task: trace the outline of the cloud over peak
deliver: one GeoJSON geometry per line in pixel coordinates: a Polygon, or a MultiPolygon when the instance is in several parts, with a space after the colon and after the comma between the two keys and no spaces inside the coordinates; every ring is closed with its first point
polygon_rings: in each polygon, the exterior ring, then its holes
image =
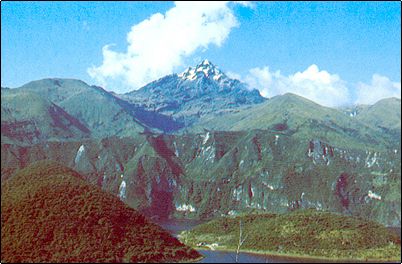
{"type": "Polygon", "coordinates": [[[280,71],[271,71],[268,66],[261,67],[256,67],[249,70],[245,77],[235,73],[230,73],[230,76],[243,81],[247,83],[250,88],[254,88],[259,90],[262,96],[267,97],[271,97],[289,92],[299,95],[325,106],[334,107],[345,106],[355,104],[373,104],[382,99],[392,97],[401,98],[401,83],[391,81],[388,77],[377,74],[373,75],[370,84],[360,82],[356,84],[346,82],[337,74],[332,74],[327,71],[319,69],[318,65],[312,64],[308,68],[301,72],[297,72],[288,76],[282,75],[280,71]]]}
{"type": "Polygon", "coordinates": [[[228,36],[231,30],[239,25],[232,9],[233,3],[227,2],[175,2],[175,6],[164,14],[158,13],[154,14],[147,19],[133,26],[127,36],[127,51],[123,53],[113,51],[110,45],[105,45],[102,50],[103,56],[103,63],[99,66],[94,66],[88,69],[89,75],[102,85],[117,92],[125,92],[139,88],[149,82],[169,74],[173,73],[174,69],[183,65],[185,59],[201,48],[206,49],[211,45],[221,46],[228,36]]]}
{"type": "Polygon", "coordinates": [[[377,74],[372,75],[371,84],[367,84],[359,82],[356,89],[356,94],[357,96],[355,102],[357,104],[371,104],[375,103],[381,99],[386,98],[392,97],[401,98],[401,83],[393,82],[387,77],[377,74]]]}
{"type": "MultiPolygon", "coordinates": [[[[139,23],[132,26],[131,30],[127,34],[127,49],[123,52],[113,51],[113,44],[105,45],[102,49],[103,61],[101,65],[91,67],[87,70],[89,75],[101,86],[118,93],[122,93],[137,89],[150,82],[177,71],[185,65],[188,58],[194,59],[195,52],[208,49],[212,45],[219,47],[227,40],[232,29],[240,25],[233,11],[234,5],[241,5],[250,8],[255,8],[251,2],[241,1],[207,2],[195,1],[197,2],[175,2],[173,7],[164,13],[156,13],[139,23]]],[[[247,83],[249,87],[258,89],[263,97],[270,97],[290,92],[307,98],[325,106],[334,107],[356,104],[371,104],[381,99],[389,97],[401,97],[401,84],[379,74],[374,74],[369,84],[361,82],[354,84],[346,82],[338,75],[319,68],[316,64],[312,64],[304,70],[285,76],[279,70],[273,71],[267,66],[251,68],[244,76],[228,71],[227,75],[247,83]]]]}

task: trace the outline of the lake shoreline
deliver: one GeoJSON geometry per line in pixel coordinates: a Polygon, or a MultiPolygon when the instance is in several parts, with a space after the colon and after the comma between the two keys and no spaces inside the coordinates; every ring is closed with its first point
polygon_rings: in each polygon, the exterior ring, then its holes
{"type": "MultiPolygon", "coordinates": [[[[240,250],[240,253],[246,253],[256,255],[263,257],[268,257],[281,258],[296,261],[294,260],[317,261],[332,262],[353,263],[357,262],[362,263],[364,262],[369,263],[400,263],[402,260],[382,259],[361,259],[331,258],[325,257],[306,255],[302,255],[290,253],[283,253],[267,251],[263,251],[251,250],[246,249],[244,250],[240,250]]],[[[236,252],[236,249],[232,249],[221,246],[215,250],[213,250],[207,247],[191,247],[196,250],[221,252],[234,253],[236,252]]]]}
{"type": "MultiPolygon", "coordinates": [[[[349,258],[333,258],[316,256],[277,252],[273,251],[263,251],[244,249],[240,251],[240,255],[247,254],[260,258],[269,258],[273,260],[277,260],[279,262],[287,261],[292,262],[330,262],[337,263],[342,262],[353,263],[357,262],[361,263],[365,262],[370,263],[400,263],[400,259],[371,259],[355,258],[357,259],[349,258]]],[[[155,221],[164,228],[181,241],[180,234],[184,231],[192,230],[195,226],[208,222],[204,220],[192,219],[185,219],[181,218],[179,219],[168,219],[164,221],[155,221]]],[[[203,257],[189,262],[194,263],[199,262],[204,259],[208,259],[212,257],[204,254],[206,252],[217,253],[219,252],[231,254],[235,254],[236,250],[235,248],[228,248],[224,246],[219,246],[212,250],[208,247],[193,246],[192,248],[198,251],[202,251],[203,257]]]]}
{"type": "Polygon", "coordinates": [[[195,259],[192,259],[184,260],[177,263],[197,263],[201,261],[201,260],[205,258],[204,256],[201,256],[195,259]]]}

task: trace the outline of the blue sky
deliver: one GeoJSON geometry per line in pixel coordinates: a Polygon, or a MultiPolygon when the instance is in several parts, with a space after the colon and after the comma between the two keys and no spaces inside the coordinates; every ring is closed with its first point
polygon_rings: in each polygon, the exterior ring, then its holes
{"type": "MultiPolygon", "coordinates": [[[[179,6],[169,2],[1,2],[1,86],[16,87],[32,80],[50,77],[60,77],[81,79],[91,84],[100,84],[111,90],[122,92],[134,89],[151,80],[172,72],[179,72],[206,57],[223,70],[248,83],[268,97],[284,92],[287,86],[296,86],[289,92],[311,94],[310,99],[320,98],[317,89],[323,92],[331,91],[340,98],[340,103],[351,103],[346,97],[362,103],[400,92],[401,72],[401,4],[396,2],[254,2],[250,5],[229,3],[211,8],[202,7],[208,19],[208,28],[203,26],[201,16],[198,24],[196,17],[199,12],[190,6],[179,6]],[[187,23],[183,11],[194,15],[191,24],[198,36],[180,39],[182,26],[187,23]],[[385,91],[371,99],[358,100],[358,93],[370,89],[378,89],[379,85],[385,91]],[[170,63],[157,63],[150,60],[151,53],[146,46],[160,51],[161,61],[170,61],[170,63]],[[131,32],[133,43],[127,43],[128,32],[131,32]],[[325,89],[320,86],[329,82],[332,86],[325,89]],[[162,13],[161,17],[149,18],[156,13],[162,13]],[[132,30],[139,22],[143,25],[132,30]],[[144,43],[144,47],[138,47],[138,43],[144,43]],[[338,94],[333,90],[346,91],[338,94]],[[138,70],[143,65],[144,71],[138,70]],[[114,44],[108,48],[103,47],[114,44]]],[[[334,103],[320,102],[329,106],[334,103]]]]}

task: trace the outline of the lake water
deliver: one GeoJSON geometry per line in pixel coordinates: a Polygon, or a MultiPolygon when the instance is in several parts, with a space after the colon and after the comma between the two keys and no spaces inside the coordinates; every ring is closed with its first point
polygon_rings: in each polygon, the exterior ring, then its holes
{"type": "MultiPolygon", "coordinates": [[[[308,263],[315,262],[319,263],[323,261],[316,261],[300,259],[281,257],[276,257],[264,255],[248,253],[240,253],[239,258],[239,263],[304,263],[308,263]]],[[[188,230],[204,222],[197,220],[180,220],[163,220],[155,221],[155,223],[161,226],[168,231],[172,233],[176,237],[181,231],[188,230]]],[[[200,253],[205,257],[198,263],[235,263],[235,253],[231,252],[216,250],[215,251],[209,250],[196,250],[200,253]]]]}
{"type": "MultiPolygon", "coordinates": [[[[235,263],[235,257],[237,255],[233,252],[216,251],[206,250],[198,250],[198,252],[202,254],[205,258],[198,262],[201,263],[235,263]]],[[[239,263],[299,263],[299,261],[291,260],[269,257],[261,255],[246,253],[240,253],[239,258],[239,263]]]]}

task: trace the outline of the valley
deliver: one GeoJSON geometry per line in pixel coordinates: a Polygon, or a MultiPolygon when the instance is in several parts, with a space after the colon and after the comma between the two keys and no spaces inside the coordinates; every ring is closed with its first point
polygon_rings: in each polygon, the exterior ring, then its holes
{"type": "MultiPolygon", "coordinates": [[[[1,162],[2,206],[12,202],[6,194],[3,202],[3,190],[19,178],[21,173],[34,184],[49,183],[45,189],[51,188],[52,182],[28,174],[31,169],[39,173],[53,167],[53,162],[63,165],[79,174],[85,184],[113,198],[113,202],[144,216],[151,221],[161,223],[171,220],[200,223],[190,234],[222,219],[263,218],[256,226],[272,226],[265,216],[274,215],[280,219],[290,217],[293,225],[304,226],[292,217],[299,214],[309,220],[327,224],[352,221],[349,230],[357,230],[360,224],[369,225],[368,234],[355,233],[343,236],[321,227],[327,240],[336,238],[345,247],[356,241],[368,240],[367,235],[386,230],[384,226],[401,228],[401,146],[400,99],[392,98],[382,100],[375,104],[348,108],[335,108],[325,107],[300,96],[288,93],[267,99],[237,80],[230,78],[209,61],[205,60],[180,74],[169,75],[151,83],[138,90],[123,94],[115,94],[97,86],[91,86],[79,80],[58,78],[33,81],[20,88],[1,88],[1,162]],[[38,163],[40,168],[31,167],[38,163]]],[[[350,252],[346,256],[344,251],[313,252],[311,247],[288,248],[283,252],[285,260],[288,255],[340,258],[386,260],[379,252],[392,252],[394,262],[400,240],[384,235],[384,243],[369,252],[360,244],[362,251],[350,252]]],[[[250,244],[244,250],[278,254],[276,247],[262,248],[250,244]]],[[[278,231],[271,228],[272,234],[266,234],[270,241],[296,240],[293,236],[275,237],[278,231]]],[[[181,241],[192,247],[202,241],[187,238],[181,241]]],[[[220,249],[233,249],[233,241],[220,249]]],[[[306,226],[307,233],[316,227],[306,226]]],[[[186,251],[196,259],[199,255],[186,251]]]]}
{"type": "Polygon", "coordinates": [[[0,263],[402,263],[401,230],[402,221],[401,194],[402,137],[401,112],[401,4],[395,1],[37,1],[5,1],[1,1],[1,117],[0,124],[1,246],[0,263]]]}

